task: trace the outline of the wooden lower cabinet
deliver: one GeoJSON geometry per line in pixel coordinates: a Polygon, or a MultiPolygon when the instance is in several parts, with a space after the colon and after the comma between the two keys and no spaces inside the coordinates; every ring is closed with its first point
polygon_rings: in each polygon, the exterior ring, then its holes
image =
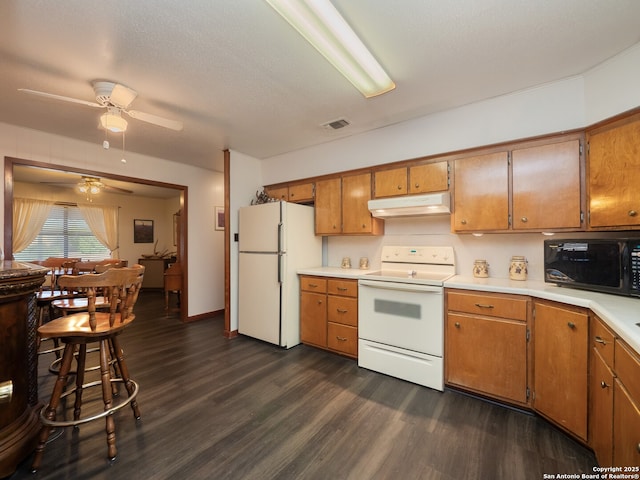
{"type": "Polygon", "coordinates": [[[357,358],[358,331],[357,326],[358,311],[357,286],[357,280],[307,276],[300,276],[301,289],[300,316],[301,343],[307,344],[333,351],[350,357],[357,358]]]}
{"type": "Polygon", "coordinates": [[[525,406],[528,402],[528,314],[530,302],[529,297],[494,294],[480,294],[457,291],[447,291],[447,303],[445,361],[446,383],[450,386],[454,386],[510,403],[525,406]]]}
{"type": "Polygon", "coordinates": [[[581,440],[587,443],[588,393],[588,311],[582,308],[569,306],[557,303],[535,300],[534,305],[534,388],[533,403],[535,410],[581,440]]]}
{"type": "Polygon", "coordinates": [[[614,368],[616,376],[614,391],[613,424],[613,465],[618,466],[640,466],[640,355],[634,352],[620,339],[615,340],[615,355],[614,368]]]}
{"type": "Polygon", "coordinates": [[[611,466],[613,461],[613,419],[614,377],[613,369],[614,359],[614,344],[615,336],[596,315],[592,315],[590,329],[590,365],[589,444],[596,455],[600,466],[611,466]]]}

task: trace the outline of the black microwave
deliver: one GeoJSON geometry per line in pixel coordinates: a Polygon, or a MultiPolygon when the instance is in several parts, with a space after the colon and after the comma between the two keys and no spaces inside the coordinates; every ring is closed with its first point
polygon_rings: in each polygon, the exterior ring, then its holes
{"type": "Polygon", "coordinates": [[[629,296],[640,296],[640,239],[572,239],[544,240],[544,256],[545,282],[552,283],[563,286],[629,296]]]}

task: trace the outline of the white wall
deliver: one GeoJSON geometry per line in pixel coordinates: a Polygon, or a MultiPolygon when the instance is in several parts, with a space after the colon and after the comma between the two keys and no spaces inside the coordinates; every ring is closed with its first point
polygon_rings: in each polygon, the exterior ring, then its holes
{"type": "MultiPolygon", "coordinates": [[[[585,127],[616,114],[640,106],[640,43],[582,75],[405,122],[385,128],[266,159],[262,162],[264,185],[386,163],[585,127]]],[[[373,268],[379,265],[381,245],[454,245],[457,258],[457,274],[470,274],[474,258],[488,259],[491,276],[508,278],[508,266],[511,255],[525,255],[529,261],[530,279],[543,280],[542,243],[545,237],[539,234],[488,234],[481,237],[450,234],[449,217],[431,217],[420,219],[392,219],[386,221],[384,237],[328,237],[327,266],[339,266],[342,256],[350,256],[355,266],[360,256],[369,256],[373,268]]],[[[574,238],[585,234],[561,235],[574,238]]]]}
{"type": "MultiPolygon", "coordinates": [[[[224,174],[163,159],[130,153],[126,154],[127,164],[120,163],[122,153],[119,149],[105,150],[101,146],[19,127],[0,123],[0,155],[4,161],[5,156],[90,170],[106,174],[112,174],[184,186],[188,186],[188,252],[189,317],[224,309],[224,232],[215,230],[214,207],[224,205],[224,174]]],[[[0,212],[0,229],[4,229],[4,208],[0,212]]],[[[212,166],[215,159],[222,152],[212,152],[212,166]]],[[[4,199],[4,183],[0,188],[4,199]]]]}

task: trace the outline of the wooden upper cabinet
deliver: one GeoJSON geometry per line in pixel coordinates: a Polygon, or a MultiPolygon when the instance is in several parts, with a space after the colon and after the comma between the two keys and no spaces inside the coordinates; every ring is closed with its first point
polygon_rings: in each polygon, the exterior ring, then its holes
{"type": "Polygon", "coordinates": [[[447,190],[449,186],[448,177],[448,162],[444,161],[414,166],[409,167],[409,194],[416,194],[443,191],[447,190]]]}
{"type": "Polygon", "coordinates": [[[448,190],[449,185],[448,172],[448,161],[440,161],[434,163],[424,164],[385,170],[376,171],[374,178],[375,187],[374,189],[375,197],[379,198],[402,195],[428,193],[448,190]]]}
{"type": "Polygon", "coordinates": [[[288,188],[288,201],[297,203],[308,202],[313,202],[314,198],[314,183],[304,183],[306,184],[290,185],[288,188]]]}
{"type": "Polygon", "coordinates": [[[637,189],[640,184],[640,114],[588,133],[589,152],[588,157],[589,226],[593,228],[640,228],[640,196],[637,189]]]}
{"type": "Polygon", "coordinates": [[[451,218],[453,232],[460,232],[505,230],[509,228],[508,156],[508,151],[500,152],[465,158],[456,160],[454,164],[454,212],[451,218]]]}
{"type": "Polygon", "coordinates": [[[288,201],[288,193],[289,189],[285,186],[286,187],[273,188],[265,187],[265,193],[271,198],[280,199],[278,200],[288,201]]]}
{"type": "Polygon", "coordinates": [[[342,177],[342,218],[343,220],[342,233],[347,234],[382,234],[384,229],[384,223],[382,219],[372,217],[368,207],[368,202],[371,198],[371,173],[366,173],[362,174],[342,177]]]}
{"type": "Polygon", "coordinates": [[[342,194],[342,182],[340,178],[324,180],[316,182],[315,207],[315,217],[316,235],[333,235],[341,233],[342,229],[342,213],[341,206],[342,202],[341,198],[342,194]]]}
{"type": "Polygon", "coordinates": [[[375,183],[375,197],[378,198],[394,196],[407,194],[408,190],[407,186],[408,174],[407,166],[395,169],[376,171],[374,175],[375,183]]]}
{"type": "Polygon", "coordinates": [[[582,226],[581,215],[581,199],[580,140],[575,139],[567,141],[512,150],[513,212],[513,230],[562,229],[569,228],[578,229],[582,226]]]}

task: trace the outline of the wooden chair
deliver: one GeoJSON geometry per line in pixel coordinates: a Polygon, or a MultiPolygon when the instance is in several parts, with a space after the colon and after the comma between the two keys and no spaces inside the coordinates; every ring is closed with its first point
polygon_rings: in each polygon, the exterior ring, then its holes
{"type": "Polygon", "coordinates": [[[135,318],[133,308],[137,300],[144,273],[144,267],[137,265],[129,268],[114,268],[100,274],[89,274],[74,276],[63,276],[59,278],[59,286],[73,290],[81,290],[87,295],[88,307],[86,312],[76,313],[55,319],[39,327],[38,331],[43,337],[58,338],[65,344],[60,370],[48,405],[41,410],[40,415],[42,426],[32,465],[34,473],[40,466],[47,441],[52,428],[74,426],[102,418],[106,420],[108,459],[115,459],[117,452],[115,440],[115,425],[113,413],[130,403],[136,420],[141,417],[136,399],[139,387],[137,383],[130,378],[124,355],[119,343],[118,336],[135,318]],[[84,378],[87,343],[99,342],[100,356],[100,381],[84,384],[84,378]],[[81,412],[83,390],[95,386],[101,386],[104,409],[98,414],[82,417],[81,412]],[[75,400],[72,420],[56,420],[57,411],[61,398],[75,391],[75,400]],[[101,288],[109,291],[110,307],[108,312],[96,311],[96,290],[101,288]],[[114,382],[124,383],[129,396],[114,406],[112,388],[114,382]],[[65,391],[69,373],[77,349],[77,370],[75,388],[65,391]],[[112,378],[109,364],[112,357],[116,362],[120,378],[112,378]]]}

